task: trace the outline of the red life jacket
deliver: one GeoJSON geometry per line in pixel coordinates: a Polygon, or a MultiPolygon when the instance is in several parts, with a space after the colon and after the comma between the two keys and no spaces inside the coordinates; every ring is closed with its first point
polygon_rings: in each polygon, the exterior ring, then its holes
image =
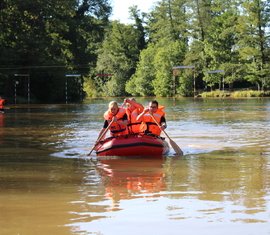
{"type": "MultiPolygon", "coordinates": [[[[157,124],[155,122],[151,116],[150,113],[147,113],[143,115],[141,127],[141,131],[144,131],[149,132],[158,136],[160,135],[161,131],[161,130],[157,124]],[[146,127],[145,125],[146,123],[146,127]]],[[[161,117],[165,115],[164,111],[163,113],[163,108],[165,107],[161,106],[163,107],[158,108],[157,112],[153,113],[153,116],[158,123],[160,123],[161,119],[161,117]]]]}
{"type": "MultiPolygon", "coordinates": [[[[112,136],[116,136],[128,134],[127,127],[124,125],[117,122],[113,122],[111,126],[110,127],[111,134],[112,136]]],[[[118,120],[123,120],[123,116],[126,114],[126,110],[125,109],[120,107],[118,110],[117,114],[115,116],[117,119],[118,120]]],[[[110,121],[111,121],[114,116],[110,111],[109,110],[105,112],[104,115],[105,120],[110,121]]]]}

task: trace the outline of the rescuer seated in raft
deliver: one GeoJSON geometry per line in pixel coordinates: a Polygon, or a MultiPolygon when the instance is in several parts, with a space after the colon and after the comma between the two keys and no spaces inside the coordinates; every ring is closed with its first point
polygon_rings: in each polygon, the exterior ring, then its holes
{"type": "Polygon", "coordinates": [[[164,130],[167,126],[166,124],[165,113],[163,110],[164,107],[159,107],[158,103],[156,100],[152,100],[154,101],[149,102],[149,106],[146,108],[144,110],[141,114],[138,115],[137,120],[142,122],[141,125],[141,131],[147,134],[150,134],[148,133],[158,136],[160,136],[161,130],[164,130]],[[160,127],[156,124],[158,123],[160,126],[160,127]]]}
{"type": "Polygon", "coordinates": [[[128,123],[126,111],[124,108],[120,107],[118,107],[118,105],[116,101],[111,101],[108,106],[108,110],[104,113],[104,119],[105,119],[103,127],[99,134],[99,138],[107,128],[110,125],[109,129],[110,131],[111,136],[117,136],[124,135],[128,134],[127,125],[128,123]]]}
{"type": "Polygon", "coordinates": [[[136,102],[135,98],[129,98],[131,99],[126,99],[125,98],[124,103],[126,106],[126,112],[128,120],[128,130],[130,134],[135,134],[140,132],[140,126],[141,122],[137,121],[137,118],[139,114],[143,112],[144,108],[143,105],[137,102],[136,102]]]}

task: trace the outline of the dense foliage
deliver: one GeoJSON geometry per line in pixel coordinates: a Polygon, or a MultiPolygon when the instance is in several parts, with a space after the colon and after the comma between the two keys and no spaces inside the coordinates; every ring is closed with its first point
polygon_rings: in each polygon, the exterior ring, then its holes
{"type": "Polygon", "coordinates": [[[111,8],[108,0],[39,0],[35,1],[25,0],[3,0],[0,4],[0,50],[0,94],[12,97],[14,82],[18,81],[17,87],[18,95],[26,97],[27,77],[31,79],[31,96],[39,101],[51,102],[68,100],[73,101],[81,99],[83,95],[81,88],[82,84],[88,96],[120,96],[127,95],[150,96],[173,96],[177,95],[192,96],[202,90],[228,89],[252,87],[261,91],[269,90],[270,50],[270,2],[266,0],[166,0],[158,1],[149,14],[141,13],[135,6],[130,9],[130,16],[133,20],[134,24],[123,24],[117,21],[110,22],[108,18],[111,12],[111,8]],[[66,77],[65,74],[80,74],[80,76],[66,77]]]}
{"type": "Polygon", "coordinates": [[[48,102],[53,102],[64,101],[67,89],[68,91],[68,100],[79,100],[82,96],[81,87],[82,77],[88,75],[89,71],[95,68],[97,57],[97,51],[100,45],[103,40],[105,27],[108,25],[108,17],[111,12],[111,8],[107,0],[22,0],[2,0],[0,4],[0,48],[1,52],[0,57],[0,84],[1,92],[12,97],[13,89],[13,84],[17,84],[17,95],[22,97],[26,94],[28,86],[28,82],[26,78],[30,78],[31,98],[39,101],[48,102]],[[82,76],[76,77],[66,77],[65,74],[81,74],[82,76]]]}

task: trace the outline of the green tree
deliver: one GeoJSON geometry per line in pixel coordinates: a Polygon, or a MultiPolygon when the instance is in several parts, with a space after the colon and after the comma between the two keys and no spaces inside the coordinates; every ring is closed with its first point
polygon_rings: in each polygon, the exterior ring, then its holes
{"type": "Polygon", "coordinates": [[[148,20],[147,32],[149,43],[147,48],[142,52],[140,57],[141,59],[137,67],[135,74],[127,85],[127,89],[130,93],[134,88],[133,94],[149,95],[152,94],[159,96],[168,96],[173,95],[176,88],[172,93],[172,88],[175,84],[173,79],[172,68],[175,64],[181,63],[183,60],[187,45],[187,36],[186,27],[187,23],[185,1],[181,0],[177,0],[173,1],[169,0],[165,0],[160,2],[151,13],[148,20]]]}
{"type": "Polygon", "coordinates": [[[103,95],[110,96],[122,96],[126,94],[125,87],[126,83],[135,71],[136,64],[139,59],[139,46],[140,32],[136,28],[131,25],[126,25],[122,24],[117,21],[113,21],[111,27],[107,33],[98,57],[97,65],[96,70],[98,73],[113,74],[110,80],[104,80],[103,89],[103,95]]]}
{"type": "Polygon", "coordinates": [[[146,34],[144,25],[145,21],[144,20],[146,15],[144,14],[146,13],[142,13],[139,11],[137,6],[134,6],[129,8],[131,17],[135,22],[133,26],[134,27],[137,29],[138,33],[138,48],[140,51],[146,48],[147,45],[146,40],[146,34]]]}
{"type": "Polygon", "coordinates": [[[154,58],[156,50],[153,44],[149,43],[147,49],[143,50],[140,55],[140,59],[137,67],[136,72],[126,84],[126,91],[132,95],[137,96],[137,95],[146,96],[150,96],[154,95],[154,90],[152,81],[153,81],[155,77],[154,58]]]}
{"type": "MultiPolygon", "coordinates": [[[[22,1],[18,0],[3,0],[0,4],[0,25],[1,29],[0,36],[0,50],[1,48],[0,61],[2,74],[1,78],[8,76],[12,78],[15,73],[30,73],[32,89],[32,96],[43,101],[49,100],[60,101],[65,99],[63,87],[65,83],[65,73],[71,72],[84,72],[82,67],[86,67],[88,71],[90,65],[95,64],[98,46],[103,39],[102,35],[104,26],[111,10],[106,0],[85,1],[68,0],[64,1],[58,0],[42,0],[34,1],[26,0],[22,1]],[[46,91],[44,96],[40,91],[41,87],[46,91]],[[76,26],[76,32],[73,31],[76,26]]],[[[71,87],[72,90],[80,91],[80,84],[76,82],[77,86],[71,87]]]]}
{"type": "Polygon", "coordinates": [[[238,15],[237,9],[238,3],[232,0],[228,1],[212,0],[214,1],[202,0],[190,1],[192,7],[193,13],[191,24],[192,26],[191,35],[192,39],[189,51],[186,55],[186,62],[197,65],[197,69],[204,71],[203,78],[204,82],[211,87],[214,87],[216,83],[220,84],[220,75],[217,74],[209,76],[207,71],[220,69],[224,67],[223,64],[226,64],[230,62],[236,62],[238,59],[238,54],[234,49],[236,44],[235,31],[235,25],[238,15]]]}
{"type": "Polygon", "coordinates": [[[241,4],[242,13],[239,18],[237,26],[238,38],[238,49],[242,63],[245,64],[246,72],[245,79],[257,85],[259,90],[265,88],[266,84],[267,69],[269,69],[269,44],[270,46],[269,35],[270,9],[270,2],[261,0],[256,0],[252,1],[245,1],[241,4]]]}
{"type": "Polygon", "coordinates": [[[173,96],[175,95],[177,91],[177,87],[181,81],[176,81],[173,79],[172,68],[173,68],[175,64],[177,64],[180,59],[181,61],[181,55],[183,59],[183,57],[185,49],[185,47],[181,41],[176,41],[172,42],[168,41],[170,42],[164,42],[164,45],[156,50],[156,53],[154,59],[154,66],[156,71],[155,78],[153,81],[154,93],[157,96],[173,96]]]}
{"type": "Polygon", "coordinates": [[[73,55],[71,63],[74,70],[80,71],[80,73],[87,74],[89,70],[94,68],[96,65],[98,50],[101,46],[102,42],[104,38],[105,29],[109,23],[108,18],[111,12],[111,8],[107,0],[85,0],[81,1],[77,1],[73,14],[71,18],[67,19],[67,22],[69,29],[66,35],[67,40],[70,42],[69,48],[73,55]]]}

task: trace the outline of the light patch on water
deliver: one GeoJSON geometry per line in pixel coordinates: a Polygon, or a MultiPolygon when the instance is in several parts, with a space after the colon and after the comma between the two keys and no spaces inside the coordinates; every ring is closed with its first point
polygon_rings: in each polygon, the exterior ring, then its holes
{"type": "MultiPolygon", "coordinates": [[[[257,234],[259,229],[260,234],[267,234],[269,230],[267,223],[267,212],[257,213],[253,215],[244,213],[235,213],[234,211],[242,207],[229,202],[202,201],[190,198],[178,198],[172,197],[164,194],[150,201],[146,198],[137,198],[130,200],[121,200],[120,210],[115,211],[113,210],[102,213],[104,217],[96,220],[100,213],[94,213],[89,217],[90,221],[84,221],[84,215],[77,215],[81,217],[81,221],[77,221],[69,224],[73,231],[97,234],[123,234],[127,233],[131,235],[143,234],[143,235],[156,233],[162,235],[173,234],[178,235],[180,230],[184,234],[197,234],[214,235],[218,234],[223,235],[230,233],[245,234],[257,234]],[[147,223],[145,220],[147,217],[147,223]]],[[[185,195],[189,195],[187,191],[185,195]]]]}

